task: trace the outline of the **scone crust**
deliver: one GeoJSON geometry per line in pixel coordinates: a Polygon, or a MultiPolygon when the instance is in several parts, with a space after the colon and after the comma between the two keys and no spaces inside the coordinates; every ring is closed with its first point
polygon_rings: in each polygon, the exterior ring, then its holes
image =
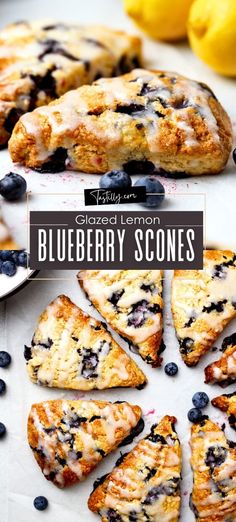
{"type": "Polygon", "coordinates": [[[129,270],[103,271],[81,270],[78,274],[78,280],[81,287],[85,292],[88,298],[106,320],[110,326],[136,348],[143,359],[154,367],[160,365],[162,361],[160,354],[162,346],[163,320],[162,314],[163,310],[162,285],[163,272],[159,270],[148,271],[129,270]],[[140,309],[140,316],[135,314],[139,314],[140,309]]]}
{"type": "Polygon", "coordinates": [[[214,250],[206,250],[204,253],[204,266],[203,270],[195,270],[191,271],[179,270],[175,270],[172,285],[172,310],[176,332],[180,345],[180,352],[185,363],[189,366],[195,366],[203,355],[208,352],[219,335],[230,321],[236,317],[236,254],[230,251],[214,250]]]}
{"type": "Polygon", "coordinates": [[[236,431],[236,392],[226,394],[216,397],[212,399],[212,405],[218,408],[227,414],[229,422],[231,427],[236,431]]]}
{"type": "Polygon", "coordinates": [[[213,383],[217,383],[221,386],[224,387],[235,382],[236,378],[236,333],[224,339],[222,346],[222,350],[223,354],[220,359],[208,365],[205,369],[205,382],[213,384],[213,383]]]}
{"type": "Polygon", "coordinates": [[[109,170],[127,168],[137,174],[138,165],[148,162],[165,175],[186,175],[216,174],[224,169],[232,147],[232,127],[229,117],[210,89],[205,85],[188,79],[175,73],[140,69],[136,69],[119,78],[101,79],[88,86],[72,91],[46,108],[36,110],[31,115],[23,116],[16,126],[9,145],[12,160],[33,168],[38,168],[51,159],[55,161],[57,150],[63,148],[67,153],[66,167],[88,173],[103,173],[109,170]]]}

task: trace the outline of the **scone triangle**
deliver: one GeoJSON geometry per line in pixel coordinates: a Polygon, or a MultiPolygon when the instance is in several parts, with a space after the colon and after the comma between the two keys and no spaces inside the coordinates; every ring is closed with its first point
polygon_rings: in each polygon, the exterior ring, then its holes
{"type": "Polygon", "coordinates": [[[205,369],[205,383],[217,383],[221,386],[224,387],[235,382],[236,378],[236,333],[235,333],[230,336],[225,338],[222,345],[222,349],[223,354],[221,358],[209,365],[205,369]]]}
{"type": "Polygon", "coordinates": [[[192,426],[191,446],[192,453],[191,462],[194,478],[193,490],[190,500],[190,506],[193,511],[198,522],[218,522],[235,521],[236,511],[236,450],[235,443],[228,441],[224,433],[217,424],[206,418],[199,423],[192,426]]]}
{"type": "Polygon", "coordinates": [[[28,441],[37,462],[46,478],[61,488],[68,486],[81,481],[93,470],[102,459],[119,445],[135,428],[141,418],[141,409],[137,406],[133,406],[127,403],[112,403],[100,401],[87,401],[53,400],[32,405],[28,420],[28,441]]]}
{"type": "Polygon", "coordinates": [[[80,390],[102,389],[120,386],[125,387],[143,387],[146,382],[146,377],[136,364],[115,341],[102,323],[86,314],[65,296],[61,295],[48,305],[40,317],[37,328],[33,337],[31,347],[25,347],[25,357],[27,361],[27,368],[29,376],[34,383],[51,387],[80,390]]]}
{"type": "Polygon", "coordinates": [[[109,325],[132,345],[137,348],[140,355],[146,362],[158,367],[161,363],[160,353],[162,348],[162,332],[163,328],[162,321],[163,302],[162,297],[162,271],[158,270],[112,270],[108,271],[104,270],[97,271],[89,270],[81,270],[78,275],[79,282],[89,299],[105,319],[109,325]]]}
{"type": "Polygon", "coordinates": [[[212,405],[218,408],[227,414],[230,425],[235,431],[236,429],[236,392],[235,392],[228,394],[224,394],[215,398],[212,399],[212,405]]]}
{"type": "Polygon", "coordinates": [[[165,416],[158,425],[153,426],[149,435],[138,443],[133,450],[118,461],[116,466],[110,474],[95,482],[95,488],[89,498],[88,505],[91,511],[99,513],[103,522],[149,521],[166,520],[173,522],[179,521],[180,505],[181,452],[180,444],[174,428],[175,417],[165,416]]]}
{"type": "Polygon", "coordinates": [[[210,250],[204,251],[204,263],[203,270],[194,270],[190,271],[180,270],[175,271],[172,286],[172,308],[175,327],[180,346],[180,352],[185,363],[189,366],[193,366],[197,364],[202,356],[208,352],[221,332],[232,319],[236,317],[236,256],[232,251],[210,250]]]}

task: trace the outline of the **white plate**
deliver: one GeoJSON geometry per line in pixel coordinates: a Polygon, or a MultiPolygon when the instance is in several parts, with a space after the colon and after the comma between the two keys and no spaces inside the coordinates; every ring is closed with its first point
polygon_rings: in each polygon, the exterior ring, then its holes
{"type": "Polygon", "coordinates": [[[21,267],[17,267],[17,271],[15,275],[11,277],[7,276],[3,274],[0,274],[0,301],[3,300],[21,290],[23,286],[29,283],[31,279],[35,277],[37,273],[35,270],[29,270],[26,268],[21,267]]]}

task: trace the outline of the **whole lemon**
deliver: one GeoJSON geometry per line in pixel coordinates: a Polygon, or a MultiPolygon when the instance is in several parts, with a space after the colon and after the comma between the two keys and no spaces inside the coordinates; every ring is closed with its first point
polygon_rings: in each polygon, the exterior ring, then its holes
{"type": "Polygon", "coordinates": [[[150,36],[153,38],[168,41],[175,41],[183,39],[187,34],[187,21],[190,7],[193,1],[194,0],[124,0],[124,6],[127,13],[137,24],[142,29],[150,36]]]}
{"type": "Polygon", "coordinates": [[[227,76],[236,76],[236,0],[195,0],[190,11],[188,26],[188,32],[191,46],[194,52],[215,71],[227,76]]]}

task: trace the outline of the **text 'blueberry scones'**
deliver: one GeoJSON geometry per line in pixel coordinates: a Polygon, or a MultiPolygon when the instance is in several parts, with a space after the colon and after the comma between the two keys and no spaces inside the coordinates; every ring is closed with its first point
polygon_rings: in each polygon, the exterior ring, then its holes
{"type": "Polygon", "coordinates": [[[218,408],[227,414],[230,425],[235,431],[236,429],[236,392],[232,392],[234,393],[226,394],[222,395],[215,398],[211,401],[213,406],[217,407],[218,408]]]}
{"type": "Polygon", "coordinates": [[[112,472],[94,483],[95,488],[89,499],[88,504],[91,511],[99,513],[103,522],[151,522],[162,521],[175,522],[179,521],[180,505],[181,452],[180,444],[174,428],[175,417],[165,416],[158,425],[153,426],[149,435],[138,443],[131,452],[121,457],[112,472]]]}
{"type": "Polygon", "coordinates": [[[236,448],[234,443],[227,440],[223,431],[214,423],[210,420],[206,419],[192,426],[191,447],[192,452],[191,461],[194,477],[194,482],[192,495],[190,501],[190,506],[193,511],[198,522],[235,522],[236,518],[236,448]]]}
{"type": "Polygon", "coordinates": [[[162,348],[162,332],[163,328],[162,321],[163,300],[162,299],[162,271],[158,270],[112,270],[108,271],[104,270],[97,271],[89,270],[81,270],[78,275],[79,282],[89,299],[105,319],[110,326],[122,336],[132,345],[137,348],[140,355],[147,363],[157,366],[161,364],[161,360],[159,354],[162,348]]]}
{"type": "Polygon", "coordinates": [[[129,436],[141,418],[141,409],[137,406],[133,406],[127,403],[112,403],[100,401],[83,401],[54,400],[32,405],[28,421],[28,440],[37,462],[46,478],[61,488],[83,480],[97,465],[105,456],[119,446],[123,439],[129,436]]]}
{"type": "Polygon", "coordinates": [[[218,360],[209,365],[205,369],[205,383],[216,383],[223,387],[224,387],[235,382],[236,378],[236,332],[230,336],[225,338],[222,344],[221,350],[223,353],[222,357],[218,360]]]}
{"type": "Polygon", "coordinates": [[[186,175],[215,174],[223,170],[229,156],[232,145],[232,130],[229,117],[208,87],[173,73],[137,69],[119,78],[101,79],[90,86],[84,86],[68,93],[55,102],[22,117],[15,129],[9,145],[12,159],[29,167],[50,171],[63,170],[62,155],[65,168],[91,173],[102,173],[114,169],[123,169],[132,174],[158,169],[160,173],[167,175],[186,175]]]}
{"type": "Polygon", "coordinates": [[[120,31],[115,31],[102,26],[82,26],[52,21],[42,22],[21,22],[10,25],[0,32],[0,145],[4,144],[8,139],[16,122],[23,113],[31,111],[36,107],[44,105],[57,98],[69,90],[91,82],[101,77],[117,75],[127,72],[140,65],[141,43],[139,38],[120,31]]]}
{"type": "Polygon", "coordinates": [[[204,265],[203,270],[175,270],[172,286],[172,308],[175,327],[180,346],[180,352],[185,363],[189,366],[193,366],[197,364],[202,356],[210,349],[217,338],[224,328],[232,319],[236,317],[236,256],[232,251],[210,250],[204,251],[204,265]]]}
{"type": "Polygon", "coordinates": [[[82,390],[101,389],[119,386],[142,387],[147,383],[145,376],[135,363],[114,340],[103,324],[86,314],[70,301],[68,297],[61,295],[50,304],[41,315],[36,331],[33,337],[31,347],[25,347],[25,355],[28,373],[31,379],[35,383],[52,387],[82,390]]]}

